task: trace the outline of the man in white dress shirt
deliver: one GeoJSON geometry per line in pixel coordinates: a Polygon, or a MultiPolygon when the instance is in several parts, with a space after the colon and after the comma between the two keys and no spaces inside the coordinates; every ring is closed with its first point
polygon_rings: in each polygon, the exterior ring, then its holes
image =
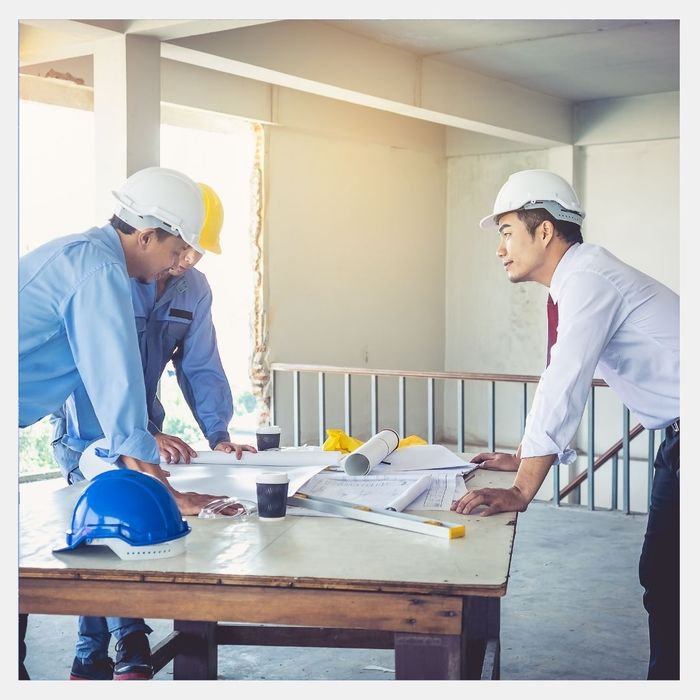
{"type": "Polygon", "coordinates": [[[554,462],[571,463],[576,455],[568,446],[580,424],[595,369],[648,430],[665,429],[665,438],[657,452],[648,523],[639,566],[644,605],[648,613],[650,642],[649,679],[679,679],[679,536],[680,394],[679,296],[654,279],[620,261],[603,248],[582,242],[580,227],[585,214],[572,187],[558,175],[544,170],[527,170],[512,174],[497,196],[492,213],[481,221],[482,229],[497,229],[500,238],[497,253],[511,282],[535,281],[549,288],[555,322],[550,327],[551,361],[541,376],[520,445],[515,455],[483,452],[473,460],[486,468],[518,471],[511,489],[475,489],[451,507],[459,513],[470,513],[482,505],[481,516],[506,511],[525,511],[554,462]]]}

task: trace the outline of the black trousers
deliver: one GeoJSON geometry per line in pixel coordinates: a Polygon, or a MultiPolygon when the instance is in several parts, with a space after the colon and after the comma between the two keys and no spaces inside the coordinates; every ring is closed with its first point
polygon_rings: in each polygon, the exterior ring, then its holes
{"type": "Polygon", "coordinates": [[[651,501],[646,532],[639,564],[639,580],[644,589],[643,602],[648,615],[650,654],[647,678],[651,680],[676,680],[680,678],[680,532],[679,523],[680,501],[679,495],[680,461],[680,432],[675,432],[669,427],[655,459],[651,501]]]}

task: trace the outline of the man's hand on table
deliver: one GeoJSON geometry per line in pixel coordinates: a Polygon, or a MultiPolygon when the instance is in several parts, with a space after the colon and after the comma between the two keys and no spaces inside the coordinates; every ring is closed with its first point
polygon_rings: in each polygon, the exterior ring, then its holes
{"type": "Polygon", "coordinates": [[[227,441],[222,441],[215,446],[215,451],[222,451],[228,453],[235,451],[236,458],[240,460],[244,451],[253,453],[257,453],[257,449],[253,446],[246,444],[239,444],[227,441]]]}
{"type": "MultiPolygon", "coordinates": [[[[160,465],[150,463],[121,454],[121,459],[128,468],[148,474],[159,480],[164,484],[175,500],[179,510],[183,516],[199,514],[200,510],[215,500],[225,498],[227,496],[205,494],[193,492],[180,492],[173,488],[167,479],[171,472],[161,469],[160,465]]],[[[240,504],[234,503],[219,512],[223,515],[234,515],[244,507],[240,504]]]]}
{"type": "Polygon", "coordinates": [[[451,510],[459,513],[470,514],[478,507],[484,505],[488,507],[477,514],[487,516],[501,512],[524,512],[527,508],[529,502],[515,486],[509,489],[487,488],[468,490],[465,496],[451,505],[451,510]]]}
{"type": "MultiPolygon", "coordinates": [[[[470,490],[458,501],[452,504],[451,510],[465,514],[470,514],[478,507],[485,506],[484,510],[478,514],[486,516],[501,512],[524,512],[537,493],[542,484],[547,473],[556,459],[556,454],[519,458],[519,464],[512,487],[507,489],[497,488],[485,488],[470,490]]],[[[515,456],[505,455],[514,459],[518,459],[519,449],[515,456]]],[[[504,464],[508,460],[498,460],[504,464]]]]}
{"type": "Polygon", "coordinates": [[[181,461],[188,464],[192,457],[197,457],[197,452],[181,439],[177,437],[160,432],[153,435],[156,442],[162,459],[168,464],[172,463],[175,464],[181,461]]]}
{"type": "Polygon", "coordinates": [[[475,464],[479,464],[481,468],[490,470],[507,471],[517,471],[520,464],[520,460],[516,455],[512,455],[508,453],[490,452],[484,452],[478,454],[469,461],[475,464]]]}

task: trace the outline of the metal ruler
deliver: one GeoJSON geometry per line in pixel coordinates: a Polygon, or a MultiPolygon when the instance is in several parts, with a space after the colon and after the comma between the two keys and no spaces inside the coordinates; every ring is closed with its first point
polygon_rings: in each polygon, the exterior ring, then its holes
{"type": "Polygon", "coordinates": [[[349,502],[315,496],[310,496],[298,491],[294,496],[288,497],[287,501],[288,505],[302,507],[343,516],[354,519],[448,539],[453,539],[465,536],[465,525],[422,517],[406,513],[374,508],[349,502]]]}

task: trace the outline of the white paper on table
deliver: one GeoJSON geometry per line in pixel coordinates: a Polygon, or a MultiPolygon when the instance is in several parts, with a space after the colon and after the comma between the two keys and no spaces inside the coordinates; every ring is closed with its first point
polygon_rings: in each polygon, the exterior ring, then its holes
{"type": "MultiPolygon", "coordinates": [[[[257,502],[255,477],[262,472],[269,470],[269,465],[243,465],[233,468],[220,464],[162,464],[170,474],[168,481],[177,491],[191,491],[210,494],[214,496],[227,496],[257,502]]],[[[108,446],[105,439],[92,444],[83,454],[80,461],[80,469],[87,480],[91,479],[101,472],[120,468],[114,464],[107,463],[94,453],[95,448],[108,446]]],[[[287,494],[292,495],[304,484],[316,474],[324,469],[325,465],[307,465],[303,466],[290,466],[286,468],[290,481],[287,494]]]]}
{"type": "Polygon", "coordinates": [[[405,510],[442,510],[449,511],[452,502],[459,499],[466,491],[463,478],[461,474],[447,473],[440,473],[438,474],[432,473],[430,487],[407,506],[405,510]]]}
{"type": "MultiPolygon", "coordinates": [[[[200,493],[206,493],[217,496],[227,496],[257,502],[256,481],[256,476],[269,469],[265,466],[244,466],[232,469],[219,465],[169,465],[170,476],[168,479],[171,485],[179,491],[194,491],[200,493]]],[[[323,470],[323,465],[291,467],[286,469],[290,482],[288,488],[288,495],[292,496],[310,479],[323,470]]]]}
{"type": "Polygon", "coordinates": [[[429,476],[417,478],[412,475],[402,476],[394,474],[384,476],[368,475],[355,477],[342,474],[334,474],[324,473],[315,475],[300,490],[306,495],[333,499],[380,509],[394,507],[397,511],[415,499],[419,490],[425,490],[429,485],[429,476]]]}
{"type": "MultiPolygon", "coordinates": [[[[271,450],[255,453],[243,452],[240,460],[236,458],[235,452],[229,453],[218,451],[198,451],[198,456],[191,459],[190,464],[222,465],[239,467],[244,466],[285,467],[338,466],[343,455],[340,451],[325,451],[320,448],[284,448],[278,451],[271,450]]],[[[113,467],[94,453],[97,448],[107,449],[107,440],[103,438],[88,446],[83,453],[79,462],[80,469],[87,480],[99,473],[113,467]]],[[[160,461],[161,466],[167,470],[178,465],[160,461]]]]}
{"type": "Polygon", "coordinates": [[[436,444],[416,445],[397,449],[384,459],[387,464],[377,465],[382,467],[382,472],[437,469],[472,466],[468,462],[444,446],[436,444]]]}
{"type": "MultiPolygon", "coordinates": [[[[198,456],[191,459],[191,464],[215,464],[237,466],[259,466],[280,467],[303,466],[338,466],[343,455],[341,451],[326,451],[318,448],[283,448],[279,450],[268,450],[255,453],[243,452],[240,460],[236,458],[235,452],[228,453],[220,451],[198,451],[198,456]]],[[[164,466],[169,466],[161,461],[164,466]]]]}
{"type": "MultiPolygon", "coordinates": [[[[440,510],[449,512],[452,502],[461,498],[466,492],[463,474],[473,471],[479,465],[470,465],[472,469],[457,468],[441,470],[439,472],[431,471],[417,472],[413,470],[410,474],[411,478],[419,477],[431,480],[428,488],[410,502],[403,506],[402,510],[440,510]]],[[[295,515],[302,515],[332,517],[342,517],[322,512],[292,506],[288,508],[288,513],[295,515]]],[[[318,474],[317,479],[331,477],[328,473],[318,474]]],[[[386,479],[393,478],[398,474],[387,474],[386,479]]],[[[371,478],[379,479],[381,475],[374,473],[371,478]]],[[[366,476],[353,478],[365,479],[370,478],[366,476]]],[[[307,493],[306,486],[300,490],[307,493]]]]}

